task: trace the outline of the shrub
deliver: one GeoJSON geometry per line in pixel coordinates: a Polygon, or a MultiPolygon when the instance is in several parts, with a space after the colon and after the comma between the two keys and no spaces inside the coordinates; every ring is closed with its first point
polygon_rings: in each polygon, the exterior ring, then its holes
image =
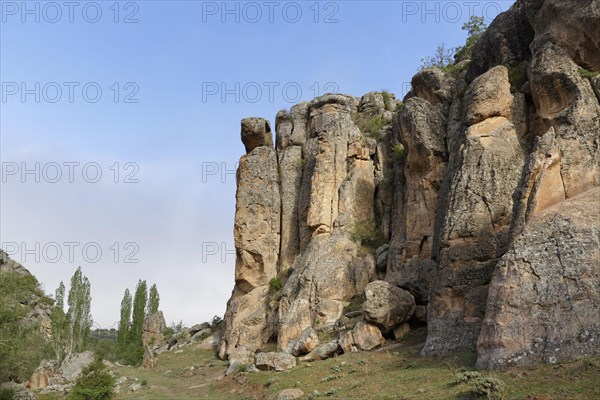
{"type": "Polygon", "coordinates": [[[407,153],[405,147],[401,144],[400,143],[393,145],[391,148],[391,161],[394,163],[399,163],[403,161],[407,153]]]}
{"type": "Polygon", "coordinates": [[[509,79],[511,86],[511,92],[515,93],[521,89],[527,80],[527,69],[528,65],[526,61],[523,61],[509,69],[508,73],[509,79]]]}
{"type": "Polygon", "coordinates": [[[383,99],[384,105],[384,109],[388,111],[392,111],[392,103],[393,97],[388,91],[384,90],[381,92],[383,99]]]}
{"type": "Polygon", "coordinates": [[[361,132],[367,136],[372,138],[378,141],[382,139],[382,130],[388,123],[384,117],[380,116],[364,116],[360,114],[356,114],[354,117],[354,121],[357,126],[361,132]]]}
{"type": "Polygon", "coordinates": [[[592,71],[590,71],[588,70],[580,67],[578,71],[580,76],[584,78],[591,78],[596,76],[600,74],[600,72],[592,71]]]}
{"type": "Polygon", "coordinates": [[[238,364],[235,368],[237,372],[242,373],[246,373],[250,371],[250,365],[242,363],[238,364]]]}
{"type": "Polygon", "coordinates": [[[468,36],[466,42],[464,46],[460,46],[455,49],[455,53],[454,57],[455,61],[459,62],[466,59],[470,59],[472,55],[472,51],[474,46],[485,30],[486,29],[486,25],[483,17],[472,15],[469,20],[462,26],[462,30],[468,31],[468,36]]]}
{"type": "Polygon", "coordinates": [[[506,390],[506,385],[501,381],[495,378],[489,377],[483,377],[479,372],[473,371],[466,371],[464,372],[456,373],[455,376],[457,384],[467,384],[471,385],[475,394],[481,397],[484,397],[490,400],[501,400],[504,398],[504,394],[506,390]]]}
{"type": "Polygon", "coordinates": [[[501,400],[504,398],[504,394],[506,390],[506,386],[503,382],[498,379],[493,378],[489,377],[482,377],[471,381],[474,386],[474,392],[479,395],[485,397],[490,400],[501,400]]]}
{"type": "Polygon", "coordinates": [[[100,359],[97,359],[94,363],[85,369],[82,374],[77,380],[69,397],[69,400],[108,400],[114,397],[115,378],[108,372],[100,359]]]}
{"type": "Polygon", "coordinates": [[[428,56],[421,59],[421,63],[420,70],[432,67],[444,68],[452,64],[454,59],[454,53],[451,49],[447,49],[444,43],[442,43],[437,46],[434,56],[428,56]]]}
{"type": "Polygon", "coordinates": [[[271,290],[277,292],[281,290],[283,286],[281,280],[277,277],[275,277],[271,279],[269,283],[269,286],[271,290]]]}
{"type": "Polygon", "coordinates": [[[465,372],[460,372],[455,374],[455,382],[458,384],[466,384],[476,379],[482,378],[479,372],[473,371],[467,371],[465,372]]]}
{"type": "Polygon", "coordinates": [[[15,394],[13,390],[7,389],[0,389],[0,400],[13,400],[15,396],[15,394]]]}
{"type": "Polygon", "coordinates": [[[380,231],[373,223],[365,222],[361,222],[353,224],[353,230],[351,236],[352,240],[359,242],[363,245],[369,247],[376,248],[380,246],[385,243],[383,236],[380,231]]]}
{"type": "Polygon", "coordinates": [[[443,69],[447,72],[454,73],[459,72],[463,69],[452,69],[454,64],[471,58],[473,47],[484,32],[486,27],[483,17],[473,16],[462,26],[462,30],[467,31],[468,35],[464,46],[459,46],[453,49],[447,49],[444,43],[439,44],[434,55],[426,57],[421,59],[421,63],[420,70],[430,67],[437,67],[443,69]]]}

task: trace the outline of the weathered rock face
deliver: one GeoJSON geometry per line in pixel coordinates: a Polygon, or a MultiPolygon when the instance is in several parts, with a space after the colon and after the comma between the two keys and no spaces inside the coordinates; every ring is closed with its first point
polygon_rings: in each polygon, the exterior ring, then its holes
{"type": "MultiPolygon", "coordinates": [[[[387,262],[387,268],[385,280],[408,290],[421,302],[427,301],[431,274],[434,264],[431,259],[438,198],[447,159],[445,140],[446,117],[428,101],[419,97],[408,99],[397,115],[396,126],[399,140],[408,154],[404,161],[403,176],[396,190],[397,216],[392,223],[392,233],[387,262]]],[[[416,91],[427,98],[438,99],[439,88],[432,93],[423,88],[416,91]]],[[[432,69],[431,75],[438,76],[445,74],[438,69],[432,69]]]]}
{"type": "MultiPolygon", "coordinates": [[[[236,262],[235,285],[224,320],[224,332],[219,351],[220,356],[224,357],[237,347],[244,346],[256,350],[269,339],[273,328],[269,328],[268,296],[270,280],[276,277],[280,240],[280,199],[275,149],[268,145],[269,141],[265,139],[259,146],[250,150],[246,141],[245,143],[250,152],[241,158],[237,174],[236,212],[235,216],[234,235],[236,251],[236,262]]],[[[242,125],[242,137],[264,137],[267,131],[268,124],[265,120],[247,119],[242,125]]]]}
{"type": "Polygon", "coordinates": [[[247,153],[240,161],[234,233],[237,253],[235,285],[225,317],[220,355],[236,361],[241,353],[247,359],[266,342],[276,342],[280,351],[310,360],[324,359],[338,353],[372,349],[383,342],[383,335],[403,337],[412,325],[427,323],[428,335],[424,355],[479,348],[479,366],[495,367],[541,360],[569,359],[592,353],[589,342],[598,340],[598,262],[592,262],[598,253],[597,221],[580,221],[578,203],[593,207],[591,195],[600,184],[600,78],[581,68],[598,72],[600,15],[597,1],[578,0],[571,5],[557,0],[516,1],[509,11],[498,16],[474,47],[471,57],[452,73],[434,67],[419,71],[412,80],[413,87],[401,105],[390,94],[371,92],[360,98],[336,94],[326,95],[276,114],[276,145],[273,149],[269,123],[257,117],[242,121],[242,139],[247,153]],[[570,310],[583,310],[583,320],[565,327],[559,320],[574,321],[570,310]],[[319,344],[320,333],[334,334],[340,338],[319,344]],[[550,345],[564,349],[559,356],[549,353],[550,345]],[[518,336],[515,332],[533,332],[534,337],[518,336]],[[564,208],[573,203],[573,216],[564,208]]]}
{"type": "Polygon", "coordinates": [[[166,324],[164,316],[162,311],[158,311],[158,312],[148,316],[143,320],[142,343],[144,348],[151,347],[160,347],[165,344],[164,334],[163,333],[166,328],[166,324]]]}
{"type": "Polygon", "coordinates": [[[59,373],[64,379],[70,382],[75,380],[81,374],[83,370],[94,362],[94,354],[90,351],[86,351],[82,353],[73,353],[66,356],[62,363],[60,368],[59,373]]]}
{"type": "Polygon", "coordinates": [[[565,362],[581,356],[599,354],[600,326],[600,249],[598,242],[600,235],[600,188],[596,188],[546,209],[531,219],[523,231],[515,239],[510,249],[502,258],[494,274],[487,303],[486,315],[477,347],[479,367],[501,367],[531,364],[535,362],[565,362]]]}
{"type": "Polygon", "coordinates": [[[257,147],[264,146],[272,147],[273,143],[271,130],[269,122],[261,118],[247,118],[241,121],[241,139],[245,147],[247,153],[249,153],[257,147]]]}
{"type": "Polygon", "coordinates": [[[508,75],[505,67],[496,67],[477,78],[465,94],[465,122],[472,124],[461,131],[451,142],[448,180],[447,209],[440,232],[439,264],[430,296],[428,324],[428,339],[423,353],[432,353],[471,348],[477,339],[481,322],[483,318],[487,288],[497,257],[506,251],[513,207],[512,199],[519,182],[524,161],[524,154],[513,123],[506,118],[512,104],[512,96],[508,89],[508,75]],[[481,104],[492,95],[497,98],[497,112],[491,104],[481,104]]]}

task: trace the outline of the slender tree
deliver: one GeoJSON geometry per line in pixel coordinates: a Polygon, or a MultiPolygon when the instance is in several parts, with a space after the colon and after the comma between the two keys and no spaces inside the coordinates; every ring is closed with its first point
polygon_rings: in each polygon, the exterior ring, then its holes
{"type": "Polygon", "coordinates": [[[117,334],[117,341],[119,352],[123,352],[127,346],[131,337],[131,311],[132,303],[131,294],[128,289],[125,289],[125,293],[123,296],[123,300],[121,300],[121,318],[119,321],[119,330],[117,334]]]}
{"type": "Polygon", "coordinates": [[[83,276],[80,266],[76,271],[71,279],[71,286],[69,291],[68,300],[69,308],[67,314],[67,322],[68,326],[66,340],[66,344],[65,355],[77,352],[83,351],[88,339],[92,321],[90,313],[91,301],[90,284],[88,278],[83,276]]]}
{"type": "Polygon", "coordinates": [[[157,288],[156,284],[153,284],[149,291],[148,310],[148,315],[151,315],[157,312],[158,312],[159,308],[160,297],[157,288]]]}
{"type": "Polygon", "coordinates": [[[131,343],[140,344],[142,340],[143,322],[146,315],[146,308],[148,297],[146,281],[139,280],[136,289],[133,302],[132,329],[131,327],[131,343]]]}
{"type": "Polygon", "coordinates": [[[52,345],[56,358],[57,362],[61,362],[64,356],[66,343],[67,325],[67,318],[64,309],[65,286],[61,280],[59,287],[56,289],[55,296],[55,302],[51,312],[52,334],[52,345]]]}

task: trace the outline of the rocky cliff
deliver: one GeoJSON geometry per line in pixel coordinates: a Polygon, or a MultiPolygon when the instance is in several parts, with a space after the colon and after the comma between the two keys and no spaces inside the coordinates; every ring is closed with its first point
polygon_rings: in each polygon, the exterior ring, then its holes
{"type": "Polygon", "coordinates": [[[341,352],[370,349],[382,343],[384,336],[399,335],[412,325],[426,322],[428,333],[423,355],[478,348],[478,366],[491,368],[540,362],[554,362],[600,353],[600,191],[600,103],[600,4],[595,0],[560,1],[556,0],[519,1],[495,19],[474,47],[471,59],[445,69],[423,69],[412,78],[412,90],[400,103],[387,93],[369,93],[359,98],[331,93],[277,114],[275,124],[276,141],[273,147],[270,122],[257,117],[242,120],[241,138],[246,150],[238,169],[234,233],[236,252],[235,286],[225,314],[220,356],[233,362],[247,362],[263,345],[274,341],[281,352],[316,360],[341,352]]]}
{"type": "MultiPolygon", "coordinates": [[[[18,307],[24,311],[23,323],[28,326],[39,326],[40,331],[48,338],[51,334],[51,322],[50,317],[53,300],[45,296],[41,290],[35,290],[27,293],[27,296],[19,300],[18,307]]],[[[36,287],[39,285],[35,277],[31,274],[29,270],[19,263],[9,257],[7,253],[0,249],[0,275],[7,274],[16,274],[27,277],[33,281],[36,287]]],[[[15,299],[9,298],[3,300],[10,302],[15,299]]]]}

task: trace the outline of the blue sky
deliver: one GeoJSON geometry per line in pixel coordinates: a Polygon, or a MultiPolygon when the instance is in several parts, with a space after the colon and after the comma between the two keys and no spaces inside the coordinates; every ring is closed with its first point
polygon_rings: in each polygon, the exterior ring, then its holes
{"type": "Polygon", "coordinates": [[[222,315],[233,285],[233,220],[235,201],[235,164],[243,152],[238,121],[247,116],[262,116],[273,122],[277,111],[331,90],[359,96],[369,91],[386,89],[402,97],[422,58],[433,53],[439,42],[451,47],[463,44],[467,34],[460,29],[471,13],[484,16],[489,21],[514,1],[414,2],[388,1],[307,1],[237,2],[167,1],[27,2],[1,1],[0,37],[0,118],[2,177],[0,189],[0,243],[15,259],[23,261],[50,293],[80,265],[92,283],[93,317],[100,326],[110,327],[118,320],[119,304],[125,288],[133,289],[139,278],[158,285],[166,320],[191,324],[222,315]]]}

